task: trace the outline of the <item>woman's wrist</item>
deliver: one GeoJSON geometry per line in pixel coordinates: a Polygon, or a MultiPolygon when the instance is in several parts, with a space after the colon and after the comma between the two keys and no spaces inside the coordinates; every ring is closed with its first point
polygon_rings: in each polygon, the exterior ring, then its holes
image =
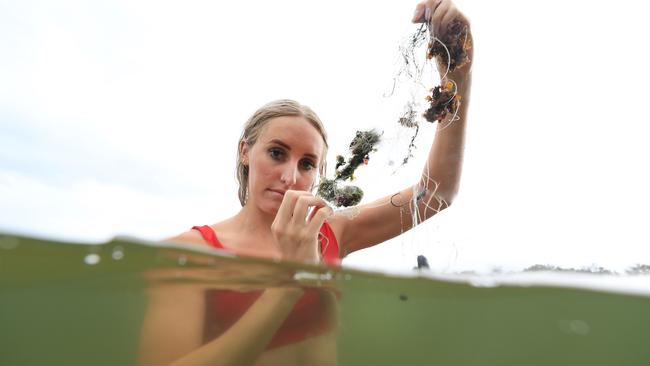
{"type": "Polygon", "coordinates": [[[278,287],[276,288],[269,288],[264,292],[268,296],[276,296],[280,299],[288,301],[291,303],[295,303],[300,297],[304,295],[304,290],[299,287],[278,287]]]}

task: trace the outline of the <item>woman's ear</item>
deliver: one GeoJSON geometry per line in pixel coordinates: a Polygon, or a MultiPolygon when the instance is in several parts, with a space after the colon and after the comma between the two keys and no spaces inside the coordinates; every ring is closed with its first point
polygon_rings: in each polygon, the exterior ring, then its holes
{"type": "Polygon", "coordinates": [[[240,147],[239,145],[240,152],[240,156],[241,162],[244,166],[248,166],[249,164],[249,158],[248,153],[249,155],[248,148],[248,144],[242,139],[240,142],[240,147]]]}

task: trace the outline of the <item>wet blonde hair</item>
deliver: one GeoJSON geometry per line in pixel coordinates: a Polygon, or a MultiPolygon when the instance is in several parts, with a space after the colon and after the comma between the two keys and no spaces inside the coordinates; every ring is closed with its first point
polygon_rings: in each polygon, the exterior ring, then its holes
{"type": "Polygon", "coordinates": [[[328,141],[325,129],[321,120],[312,109],[295,101],[287,99],[281,99],[266,104],[256,111],[248,120],[245,124],[238,145],[237,156],[236,177],[239,185],[238,194],[241,205],[244,206],[248,198],[248,188],[249,166],[242,163],[241,148],[242,142],[246,143],[249,149],[255,144],[262,133],[267,123],[273,118],[289,116],[295,116],[304,117],[320,134],[324,142],[324,150],[321,158],[319,172],[320,176],[324,176],[326,169],[326,156],[328,148],[328,141]]]}

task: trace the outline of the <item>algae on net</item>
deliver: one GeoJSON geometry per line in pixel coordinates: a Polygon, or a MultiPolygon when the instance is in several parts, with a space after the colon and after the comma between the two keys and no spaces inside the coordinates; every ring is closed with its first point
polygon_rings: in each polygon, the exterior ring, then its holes
{"type": "MultiPolygon", "coordinates": [[[[467,64],[472,44],[467,25],[458,18],[449,23],[442,39],[435,38],[430,31],[430,25],[423,23],[409,39],[405,46],[400,47],[403,65],[394,81],[403,73],[418,84],[422,76],[423,64],[417,60],[415,51],[429,38],[424,63],[435,58],[439,69],[443,67],[447,69],[441,77],[444,83],[431,89],[431,94],[426,97],[429,106],[424,113],[417,113],[417,103],[413,100],[407,103],[405,110],[398,121],[402,126],[416,129],[410,141],[407,155],[403,161],[403,165],[407,163],[415,146],[414,142],[419,130],[419,117],[423,117],[430,122],[441,121],[451,115],[452,123],[460,106],[461,98],[457,93],[455,81],[446,79],[448,73],[467,64]]],[[[339,154],[336,158],[335,177],[332,179],[324,178],[321,182],[318,189],[318,195],[338,207],[346,207],[353,206],[359,203],[363,197],[363,192],[359,187],[351,186],[339,187],[339,182],[354,179],[354,173],[361,164],[367,164],[371,152],[376,151],[375,145],[380,141],[380,134],[374,130],[367,131],[357,131],[349,147],[352,156],[346,161],[344,157],[339,154]]]]}
{"type": "Polygon", "coordinates": [[[349,149],[352,155],[346,162],[344,156],[338,155],[335,170],[335,177],[332,179],[324,178],[319,185],[317,194],[337,207],[348,207],[356,205],[360,202],[363,197],[363,192],[360,187],[350,185],[339,188],[339,182],[354,179],[354,173],[359,166],[368,163],[370,153],[376,150],[375,145],[380,142],[381,135],[375,130],[369,130],[367,131],[357,131],[355,136],[350,144],[349,149]]]}
{"type": "Polygon", "coordinates": [[[457,119],[456,114],[460,107],[461,99],[457,92],[456,83],[448,77],[449,73],[467,65],[471,56],[472,42],[469,32],[469,26],[462,20],[457,18],[452,20],[439,38],[432,34],[430,24],[423,23],[407,40],[405,44],[400,47],[402,65],[395,78],[395,84],[401,75],[406,75],[413,86],[424,85],[422,81],[424,65],[434,59],[441,79],[441,84],[428,90],[428,94],[425,98],[427,105],[425,113],[419,112],[419,103],[414,93],[404,107],[404,111],[398,119],[398,123],[404,127],[414,129],[402,166],[406,164],[412,156],[412,151],[416,148],[415,140],[419,132],[420,118],[433,123],[448,119],[450,124],[457,119]],[[416,54],[428,38],[424,60],[420,61],[416,54]]]}

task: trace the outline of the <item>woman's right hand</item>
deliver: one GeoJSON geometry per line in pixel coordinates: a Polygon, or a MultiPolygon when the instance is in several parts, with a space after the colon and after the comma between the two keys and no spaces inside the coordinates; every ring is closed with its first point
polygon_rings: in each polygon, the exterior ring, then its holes
{"type": "Polygon", "coordinates": [[[333,210],[321,199],[306,191],[287,190],[271,227],[272,232],[280,253],[280,259],[294,261],[312,263],[319,263],[321,259],[320,248],[318,244],[318,237],[320,229],[326,219],[333,214],[333,210]],[[311,214],[307,218],[308,210],[313,207],[311,214]]]}

